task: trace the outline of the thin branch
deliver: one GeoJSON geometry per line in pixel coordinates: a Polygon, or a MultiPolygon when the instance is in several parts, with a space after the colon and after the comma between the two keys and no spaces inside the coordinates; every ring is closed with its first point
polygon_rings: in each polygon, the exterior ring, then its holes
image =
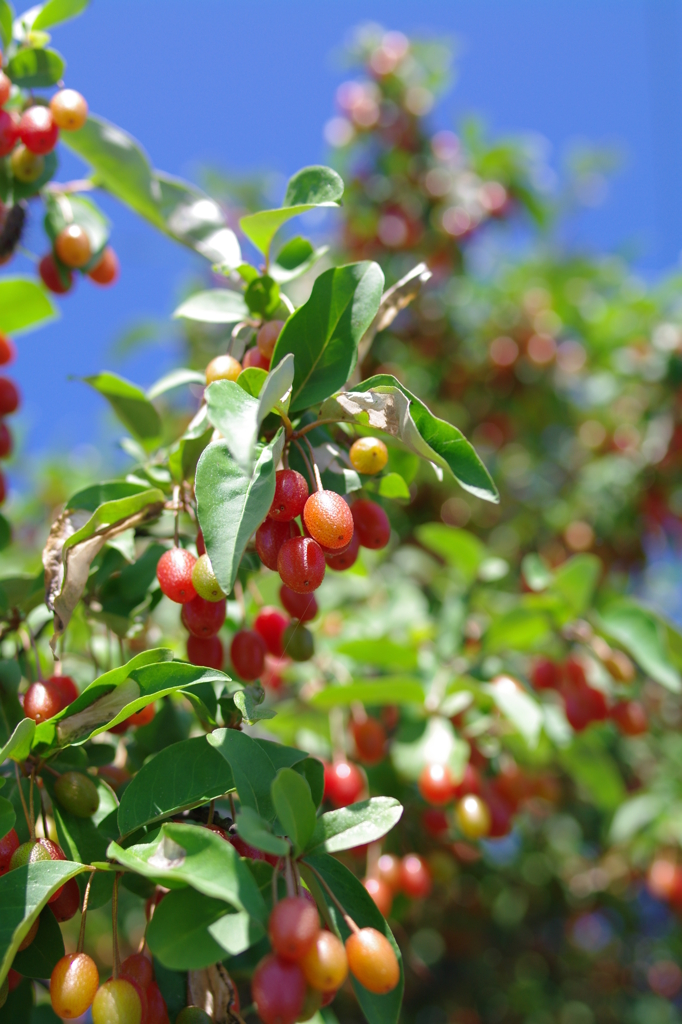
{"type": "Polygon", "coordinates": [[[315,461],[315,457],[313,448],[307,436],[304,436],[303,439],[309,450],[311,462],[313,467],[316,487],[315,490],[323,490],[323,487],[319,470],[315,461]]]}
{"type": "Polygon", "coordinates": [[[96,872],[93,870],[90,875],[85,890],[82,909],[79,936],[77,948],[77,952],[79,953],[83,952],[85,929],[86,919],[90,890],[92,881],[96,872]]]}
{"type": "Polygon", "coordinates": [[[357,925],[347,913],[344,908],[323,877],[316,868],[311,865],[308,861],[303,860],[302,862],[315,876],[322,885],[342,915],[345,922],[348,927],[353,933],[357,934],[360,930],[357,925]]]}
{"type": "Polygon", "coordinates": [[[315,475],[312,466],[302,445],[296,440],[293,441],[299,451],[304,461],[308,474],[310,483],[313,490],[317,490],[315,475]]]}
{"type": "Polygon", "coordinates": [[[335,418],[321,418],[293,432],[292,439],[300,438],[320,426],[327,425],[336,424],[344,421],[336,416],[335,418]]]}

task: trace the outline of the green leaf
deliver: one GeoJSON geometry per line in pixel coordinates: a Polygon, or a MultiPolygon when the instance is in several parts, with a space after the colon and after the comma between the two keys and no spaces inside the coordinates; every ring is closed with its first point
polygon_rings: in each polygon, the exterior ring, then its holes
{"type": "Polygon", "coordinates": [[[91,485],[75,493],[66,503],[66,510],[80,509],[94,513],[101,506],[110,502],[149,492],[149,485],[145,483],[136,483],[131,481],[115,480],[91,485]]]}
{"type": "Polygon", "coordinates": [[[274,440],[259,451],[252,473],[247,475],[231,457],[226,441],[212,442],[202,453],[196,469],[195,484],[199,520],[209,557],[220,586],[227,595],[232,591],[242,557],[249,539],[265,517],[273,500],[275,484],[275,470],[282,451],[284,436],[281,430],[274,440]]]}
{"type": "Polygon", "coordinates": [[[290,845],[285,839],[275,835],[269,822],[262,818],[252,807],[246,806],[241,809],[237,816],[237,825],[238,835],[246,842],[258,849],[279,857],[287,856],[290,852],[290,845]]]}
{"type": "Polygon", "coordinates": [[[523,557],[522,564],[522,571],[524,579],[531,590],[538,592],[545,590],[551,583],[554,577],[552,570],[544,559],[536,553],[531,553],[523,557]]]}
{"type": "Polygon", "coordinates": [[[199,189],[183,180],[155,171],[155,185],[158,190],[160,212],[166,232],[177,241],[193,249],[212,263],[220,265],[223,270],[231,270],[241,263],[241,251],[236,235],[227,225],[224,211],[220,204],[199,189]]]}
{"type": "Polygon", "coordinates": [[[147,930],[147,940],[154,955],[166,967],[173,970],[199,970],[225,959],[226,952],[235,955],[261,939],[265,933],[263,927],[243,913],[226,913],[226,906],[221,900],[205,896],[190,888],[169,893],[157,907],[147,930]]]}
{"type": "Polygon", "coordinates": [[[444,470],[452,474],[465,490],[484,500],[498,502],[499,496],[493,480],[471,444],[456,427],[437,417],[393,376],[381,374],[364,381],[353,391],[338,394],[324,403],[320,415],[326,418],[339,418],[385,432],[399,439],[412,451],[433,464],[440,479],[444,470]]]}
{"type": "Polygon", "coordinates": [[[601,810],[612,812],[623,803],[626,797],[626,789],[616,763],[605,749],[601,737],[593,731],[588,730],[584,734],[576,735],[572,745],[561,753],[561,759],[566,769],[587,792],[592,802],[601,810]]]}
{"type": "Polygon", "coordinates": [[[666,808],[664,799],[656,794],[644,793],[627,800],[617,808],[612,821],[609,836],[609,841],[614,844],[619,845],[630,842],[636,834],[649,825],[664,812],[666,808]]]}
{"type": "Polygon", "coordinates": [[[506,676],[500,676],[495,679],[485,689],[492,697],[498,709],[512,724],[524,738],[529,747],[535,748],[538,743],[543,721],[543,713],[539,704],[512,679],[506,676]]]}
{"type": "Polygon", "coordinates": [[[26,977],[37,979],[49,978],[57,962],[65,953],[64,944],[60,927],[53,914],[49,908],[45,908],[40,915],[39,927],[36,936],[27,949],[17,952],[12,967],[21,974],[26,977]]]}
{"type": "Polygon", "coordinates": [[[320,206],[338,206],[343,193],[343,182],[339,175],[330,168],[321,166],[311,166],[300,171],[289,180],[283,207],[276,209],[266,210],[245,216],[239,222],[242,230],[258,249],[267,256],[274,236],[281,226],[293,217],[320,206]]]}
{"type": "Polygon", "coordinates": [[[245,911],[262,924],[267,922],[267,912],[261,893],[246,863],[242,861],[232,844],[213,831],[198,825],[168,822],[146,837],[144,842],[124,849],[116,843],[110,843],[108,856],[128,869],[149,878],[155,879],[170,888],[187,885],[207,896],[224,901],[239,910],[245,911]]]}
{"type": "MultiPolygon", "coordinates": [[[[362,884],[349,870],[333,857],[326,854],[320,854],[306,858],[324,879],[349,915],[360,928],[372,927],[384,934],[393,947],[400,966],[401,975],[399,983],[393,991],[385,995],[376,995],[371,993],[351,977],[351,982],[362,1010],[369,1024],[397,1024],[401,1009],[404,984],[403,966],[400,950],[388,925],[362,884]]],[[[325,897],[334,925],[344,941],[350,936],[350,931],[338,909],[325,893],[325,897]]]]}
{"type": "Polygon", "coordinates": [[[305,849],[305,853],[337,853],[373,842],[383,837],[395,826],[402,816],[403,807],[395,798],[381,796],[372,798],[337,810],[324,813],[317,821],[311,837],[305,849]]]}
{"type": "Polygon", "coordinates": [[[249,310],[241,293],[236,291],[225,289],[213,289],[208,291],[199,292],[183,302],[173,313],[174,318],[182,318],[209,323],[236,323],[248,317],[249,310]]]}
{"type": "Polygon", "coordinates": [[[3,69],[13,83],[25,89],[40,88],[48,87],[58,82],[63,76],[65,68],[65,62],[59,53],[50,49],[22,48],[9,60],[3,69]]]}
{"type": "Polygon", "coordinates": [[[192,383],[205,386],[205,374],[198,371],[185,368],[178,368],[168,373],[153,384],[147,391],[147,397],[150,401],[169,391],[181,386],[192,383]]]}
{"type": "Polygon", "coordinates": [[[324,793],[324,766],[318,758],[310,756],[299,761],[293,765],[294,770],[299,774],[305,778],[309,786],[311,794],[315,807],[319,807],[322,801],[324,793]]]}
{"type": "Polygon", "coordinates": [[[478,575],[478,571],[486,556],[486,547],[478,538],[468,531],[438,523],[426,523],[415,528],[415,534],[420,543],[440,557],[449,565],[455,568],[466,584],[471,585],[478,575]]]}
{"type": "Polygon", "coordinates": [[[32,30],[43,30],[71,19],[81,14],[89,4],[90,0],[49,0],[42,8],[32,25],[32,30]]]}
{"type": "Polygon", "coordinates": [[[11,544],[12,538],[12,534],[11,525],[4,515],[0,514],[0,550],[3,550],[11,544]]]}
{"type": "Polygon", "coordinates": [[[16,726],[8,740],[0,751],[0,764],[9,758],[15,761],[24,761],[30,752],[32,742],[36,727],[34,720],[27,718],[23,718],[16,726]]]}
{"type": "MultiPolygon", "coordinates": [[[[12,40],[12,30],[14,18],[14,12],[11,4],[4,0],[0,0],[0,40],[3,50],[7,48],[12,40]]],[[[0,301],[0,309],[3,305],[0,301]]]]}
{"type": "Polygon", "coordinates": [[[379,264],[366,261],[326,270],[316,279],[309,299],[289,317],[278,338],[272,358],[272,366],[276,365],[290,353],[295,356],[295,371],[290,410],[295,412],[321,402],[345,384],[356,362],[358,342],[376,314],[381,297],[384,279],[379,264]]]}
{"type": "Polygon", "coordinates": [[[378,492],[380,496],[394,500],[410,500],[410,491],[403,477],[396,473],[389,473],[384,476],[380,477],[378,481],[378,492]]]}
{"type": "Polygon", "coordinates": [[[624,598],[611,602],[599,612],[599,621],[605,633],[620,644],[632,656],[645,673],[676,694],[682,690],[682,679],[670,656],[665,624],[650,610],[631,599],[624,598]]]}
{"type": "Polygon", "coordinates": [[[147,447],[154,447],[158,441],[161,433],[161,421],[158,413],[141,388],[113,373],[106,371],[97,375],[82,379],[106,398],[109,402],[120,421],[147,447]]]}
{"type": "Polygon", "coordinates": [[[287,357],[267,375],[258,398],[254,398],[237,382],[222,380],[212,383],[205,391],[209,421],[223,436],[231,454],[244,473],[250,474],[253,468],[256,445],[260,428],[265,418],[290,389],[294,375],[294,357],[287,357]]]}
{"type": "Polygon", "coordinates": [[[233,697],[234,704],[242,714],[244,720],[250,725],[254,724],[260,720],[267,720],[276,717],[276,713],[273,709],[264,707],[259,699],[257,700],[248,688],[236,692],[233,697]]]}
{"type": "Polygon", "coordinates": [[[251,313],[257,316],[267,318],[272,316],[278,308],[280,301],[280,293],[278,284],[268,275],[258,277],[249,283],[244,294],[245,301],[251,313]]]}
{"type": "Polygon", "coordinates": [[[337,706],[348,706],[357,701],[372,706],[415,704],[422,705],[424,700],[424,691],[421,684],[417,679],[406,676],[394,676],[375,680],[359,681],[346,685],[330,685],[311,696],[309,703],[315,708],[326,709],[337,706]]]}
{"type": "Polygon", "coordinates": [[[38,915],[53,894],[70,878],[75,876],[83,870],[83,865],[65,861],[42,861],[17,868],[0,876],[0,905],[2,909],[0,916],[0,985],[4,980],[21,943],[28,933],[38,915]]]}
{"type": "Polygon", "coordinates": [[[339,174],[331,168],[323,165],[312,165],[302,169],[292,176],[288,183],[282,207],[293,207],[303,205],[317,205],[340,202],[343,196],[344,184],[339,174]]]}
{"type": "Polygon", "coordinates": [[[359,662],[387,669],[398,669],[409,670],[416,669],[418,665],[417,649],[414,647],[396,643],[385,637],[377,639],[370,639],[346,641],[336,647],[337,653],[346,655],[359,662]]]}
{"type": "Polygon", "coordinates": [[[258,398],[267,378],[268,374],[264,369],[256,367],[248,367],[242,370],[237,379],[238,385],[245,391],[254,398],[258,398]]]}
{"type": "Polygon", "coordinates": [[[209,745],[205,736],[198,736],[170,745],[144,764],[124,790],[118,812],[118,823],[121,835],[127,835],[162,818],[222,796],[234,788],[234,781],[230,767],[215,749],[209,745]]]}
{"type": "Polygon", "coordinates": [[[4,797],[0,797],[0,839],[4,837],[14,826],[16,819],[16,814],[12,803],[4,797]]]}
{"type": "Polygon", "coordinates": [[[308,844],[316,825],[316,807],[312,799],[310,787],[305,778],[291,768],[283,768],[278,773],[271,786],[272,801],[279,821],[285,833],[293,843],[295,853],[300,854],[308,844]]]}
{"type": "Polygon", "coordinates": [[[218,729],[207,735],[208,742],[217,749],[224,759],[230,764],[240,802],[244,806],[252,807],[265,820],[272,821],[276,814],[271,797],[271,787],[276,775],[276,770],[265,749],[244,732],[230,729],[218,729]]]}
{"type": "Polygon", "coordinates": [[[547,612],[530,606],[523,605],[512,609],[494,620],[486,632],[484,638],[484,645],[487,652],[508,650],[531,651],[538,649],[546,640],[553,630],[552,620],[547,612]]]}
{"type": "Polygon", "coordinates": [[[549,588],[550,593],[557,594],[567,604],[572,617],[583,615],[590,606],[598,581],[603,569],[600,559],[590,554],[581,554],[574,556],[566,561],[555,571],[553,579],[549,588]]]}
{"type": "Polygon", "coordinates": [[[424,764],[433,760],[436,753],[438,762],[446,764],[450,767],[454,778],[460,779],[469,759],[470,749],[467,741],[457,736],[450,720],[440,715],[431,715],[425,720],[408,722],[400,727],[390,746],[390,756],[396,771],[405,778],[416,782],[422,772],[424,764]]]}
{"type": "Polygon", "coordinates": [[[58,311],[44,289],[34,280],[14,277],[0,279],[0,331],[13,334],[19,331],[24,330],[44,321],[53,319],[58,315],[58,311]]]}
{"type": "Polygon", "coordinates": [[[296,236],[288,241],[280,250],[277,256],[270,266],[269,271],[270,276],[279,284],[287,283],[304,274],[327,252],[329,247],[325,246],[315,249],[310,241],[300,236],[296,236]]]}

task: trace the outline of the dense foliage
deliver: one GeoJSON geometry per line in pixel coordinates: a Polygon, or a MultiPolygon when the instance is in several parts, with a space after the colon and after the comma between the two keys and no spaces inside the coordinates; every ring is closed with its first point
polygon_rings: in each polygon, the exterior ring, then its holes
{"type": "MultiPolygon", "coordinates": [[[[17,330],[40,323],[74,262],[60,232],[89,245],[85,273],[98,266],[108,243],[97,208],[80,194],[99,186],[206,259],[208,287],[188,295],[174,314],[186,329],[188,362],[145,390],[107,370],[89,378],[125,429],[126,474],[75,488],[49,527],[40,574],[1,578],[0,1021],[44,1021],[90,1014],[94,1023],[262,1019],[264,1024],[365,1019],[371,1024],[511,1022],[674,1021],[681,983],[672,913],[681,900],[682,869],[676,861],[682,637],[668,621],[633,596],[625,572],[642,565],[647,534],[673,530],[679,510],[679,338],[673,285],[649,294],[614,262],[567,255],[549,240],[554,213],[529,155],[515,143],[487,144],[477,133],[430,135],[425,120],[446,61],[442,50],[374,29],[359,38],[366,77],[340,88],[341,113],[326,130],[342,156],[339,171],[316,165],[294,174],[277,209],[248,209],[232,232],[223,207],[195,188],[154,170],[135,139],[91,113],[63,139],[89,166],[90,178],[59,185],[51,172],[24,194],[17,184],[17,138],[3,165],[6,210],[43,203],[57,281],[0,278],[0,329],[17,330]],[[285,229],[292,218],[324,207],[341,227],[333,252],[285,229]]],[[[8,116],[52,107],[24,90],[62,88],[63,63],[44,30],[87,6],[78,0],[53,0],[16,20],[0,0],[8,116]]]]}

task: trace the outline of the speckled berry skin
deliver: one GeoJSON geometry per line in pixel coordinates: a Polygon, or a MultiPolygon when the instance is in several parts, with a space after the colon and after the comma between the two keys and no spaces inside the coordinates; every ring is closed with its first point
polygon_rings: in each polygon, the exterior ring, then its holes
{"type": "Polygon", "coordinates": [[[276,474],[275,493],[268,515],[269,518],[283,522],[289,521],[301,515],[308,499],[309,491],[305,478],[295,470],[278,470],[276,474]]]}
{"type": "Polygon", "coordinates": [[[159,560],[157,567],[157,576],[161,589],[165,596],[176,603],[185,604],[193,600],[196,596],[196,591],[192,582],[192,573],[196,560],[195,556],[190,552],[184,549],[175,547],[165,552],[159,560]]]}
{"type": "Polygon", "coordinates": [[[328,551],[335,551],[346,547],[353,538],[354,524],[350,507],[342,496],[333,491],[320,490],[310,496],[306,502],[303,512],[304,523],[312,538],[328,551]]]}
{"type": "Polygon", "coordinates": [[[311,538],[305,537],[300,537],[286,541],[281,548],[278,556],[277,569],[284,584],[297,593],[302,594],[311,593],[321,585],[324,577],[326,566],[324,554],[319,544],[311,538]]]}

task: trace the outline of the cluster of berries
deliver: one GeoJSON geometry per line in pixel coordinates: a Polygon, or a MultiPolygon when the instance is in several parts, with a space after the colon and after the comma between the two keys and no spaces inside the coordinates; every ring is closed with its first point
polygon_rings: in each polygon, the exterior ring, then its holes
{"type": "Polygon", "coordinates": [[[394,950],[387,938],[373,927],[360,928],[345,914],[351,933],[345,944],[332,932],[321,927],[315,902],[307,890],[301,889],[301,895],[290,895],[276,903],[270,916],[268,932],[273,952],[262,959],[255,970],[252,981],[252,997],[263,1024],[292,1024],[300,1020],[308,1020],[317,1010],[331,1002],[350,972],[360,984],[374,994],[385,994],[393,990],[399,981],[400,971],[394,950]]]}
{"type": "Polygon", "coordinates": [[[63,956],[55,966],[50,979],[50,992],[52,1007],[58,1017],[69,1020],[80,1017],[90,1008],[93,1024],[110,1024],[113,1020],[132,1024],[170,1024],[167,1007],[160,990],[154,979],[152,962],[143,953],[133,954],[121,963],[118,975],[100,985],[98,969],[93,959],[83,952],[77,952],[63,956]]]}
{"type": "Polygon", "coordinates": [[[363,885],[384,917],[390,914],[395,895],[402,894],[411,899],[425,899],[430,894],[433,883],[432,873],[426,860],[417,853],[409,853],[401,858],[386,852],[380,856],[372,870],[363,881],[363,885]]]}
{"type": "MultiPolygon", "coordinates": [[[[13,380],[5,376],[0,376],[0,459],[6,459],[11,456],[13,448],[13,441],[11,432],[4,418],[16,412],[19,407],[20,401],[19,390],[13,380]]],[[[10,338],[0,333],[0,366],[5,366],[14,360],[16,353],[15,346],[10,338]]],[[[4,475],[0,472],[0,505],[4,502],[7,491],[7,487],[4,475]]]]}
{"type": "MultiPolygon", "coordinates": [[[[18,697],[22,703],[25,716],[39,724],[51,718],[75,701],[80,694],[72,676],[54,675],[45,680],[40,680],[29,685],[25,695],[18,697]]],[[[110,727],[110,732],[118,734],[123,733],[130,727],[148,724],[154,718],[155,712],[154,704],[149,704],[118,724],[110,727]]]]}
{"type": "MultiPolygon", "coordinates": [[[[581,732],[594,722],[604,722],[610,717],[625,736],[636,736],[646,733],[648,729],[648,718],[644,706],[637,700],[621,700],[609,705],[605,694],[588,683],[584,666],[574,658],[569,658],[562,664],[544,658],[538,660],[533,667],[532,680],[535,690],[553,690],[559,692],[563,700],[567,720],[576,732],[581,732]]],[[[603,663],[618,682],[631,682],[634,675],[634,668],[629,658],[621,652],[609,649],[610,654],[604,651],[603,663]]]]}
{"type": "MultiPolygon", "coordinates": [[[[59,89],[47,103],[33,98],[21,109],[21,93],[13,90],[10,78],[0,69],[0,158],[8,157],[8,169],[17,183],[39,187],[50,174],[45,158],[55,150],[61,131],[76,131],[85,124],[88,114],[88,104],[81,94],[71,89],[59,89]],[[13,109],[4,109],[8,103],[13,109]]],[[[43,257],[39,265],[40,276],[47,289],[61,295],[72,289],[74,268],[80,270],[98,284],[109,285],[117,279],[119,268],[115,251],[108,246],[99,251],[93,251],[89,234],[82,225],[68,222],[54,240],[52,251],[43,257]]],[[[5,263],[10,259],[21,238],[26,215],[25,204],[21,200],[8,209],[0,203],[0,262],[5,263]]]]}

